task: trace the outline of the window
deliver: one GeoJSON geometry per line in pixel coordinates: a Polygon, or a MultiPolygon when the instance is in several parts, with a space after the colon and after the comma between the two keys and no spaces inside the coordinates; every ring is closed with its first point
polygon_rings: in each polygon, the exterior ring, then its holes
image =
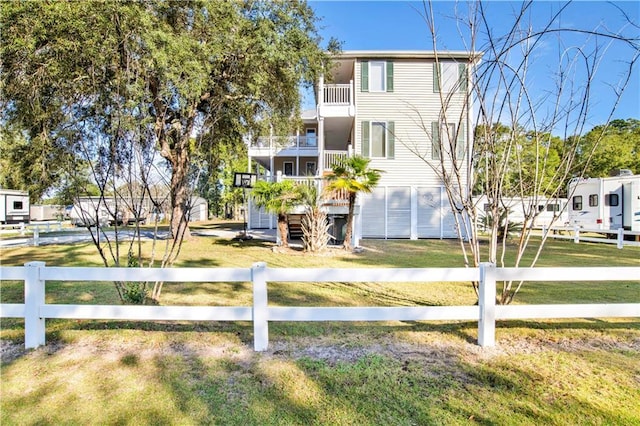
{"type": "Polygon", "coordinates": [[[385,150],[386,142],[386,136],[385,123],[373,122],[371,125],[371,157],[376,158],[376,157],[383,158],[386,154],[385,150]]]}
{"type": "Polygon", "coordinates": [[[463,125],[457,126],[453,123],[432,122],[432,160],[441,160],[441,149],[444,147],[443,159],[452,159],[459,160],[463,158],[466,150],[465,141],[466,139],[464,130],[465,126],[463,125]],[[456,133],[456,127],[458,127],[458,131],[456,133]]]}
{"type": "Polygon", "coordinates": [[[582,205],[583,201],[582,200],[582,196],[574,196],[572,202],[573,200],[572,209],[575,210],[582,210],[582,205]]]}
{"type": "Polygon", "coordinates": [[[287,162],[287,161],[283,163],[284,172],[283,172],[285,176],[293,176],[293,162],[287,162]]]}
{"type": "Polygon", "coordinates": [[[385,70],[385,62],[369,62],[369,92],[382,92],[386,91],[385,70]]]}
{"type": "Polygon", "coordinates": [[[375,122],[363,121],[361,124],[361,139],[362,137],[361,152],[362,156],[368,158],[381,158],[394,159],[395,129],[394,122],[375,122]]]}
{"type": "Polygon", "coordinates": [[[361,61],[361,92],[393,92],[393,61],[361,61]]]}
{"type": "Polygon", "coordinates": [[[598,195],[596,194],[590,194],[589,197],[589,205],[590,207],[594,207],[598,206],[598,195]]]}
{"type": "Polygon", "coordinates": [[[305,172],[307,176],[314,176],[316,173],[316,162],[308,161],[305,166],[305,172]]]}
{"type": "Polygon", "coordinates": [[[466,64],[454,62],[439,62],[434,64],[434,93],[441,92],[446,93],[450,93],[458,91],[465,92],[467,88],[467,77],[466,64]]]}
{"type": "Polygon", "coordinates": [[[23,208],[23,202],[21,201],[13,201],[13,209],[16,210],[22,210],[23,208]]]}
{"type": "Polygon", "coordinates": [[[307,128],[306,131],[306,145],[304,146],[313,147],[317,146],[316,129],[314,128],[307,128]]]}
{"type": "Polygon", "coordinates": [[[614,207],[619,205],[619,195],[615,193],[605,194],[605,205],[614,207]]]}
{"type": "Polygon", "coordinates": [[[546,208],[547,211],[557,212],[560,211],[560,205],[556,203],[552,204],[548,204],[546,208]]]}

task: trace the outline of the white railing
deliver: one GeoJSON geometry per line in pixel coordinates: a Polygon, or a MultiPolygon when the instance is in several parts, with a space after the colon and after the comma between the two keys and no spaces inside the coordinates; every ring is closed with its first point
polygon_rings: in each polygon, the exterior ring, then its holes
{"type": "Polygon", "coordinates": [[[299,136],[294,135],[290,136],[267,136],[259,137],[251,143],[251,148],[268,148],[274,150],[293,148],[317,148],[317,137],[313,136],[299,136]]]}
{"type": "Polygon", "coordinates": [[[351,84],[328,84],[324,85],[323,96],[323,103],[327,105],[350,105],[352,97],[351,96],[351,84]]]}
{"type": "Polygon", "coordinates": [[[262,352],[268,348],[268,325],[270,321],[426,321],[455,320],[478,321],[478,345],[483,346],[495,346],[495,320],[511,319],[640,317],[640,303],[590,304],[520,305],[496,306],[496,282],[505,280],[522,281],[640,281],[640,267],[497,268],[486,263],[477,268],[355,268],[345,269],[323,268],[268,268],[265,263],[256,263],[250,268],[177,268],[173,269],[69,267],[46,267],[44,262],[31,262],[22,267],[0,267],[0,280],[24,280],[24,304],[0,304],[0,318],[13,317],[25,319],[25,348],[33,348],[45,344],[45,318],[128,320],[253,321],[254,349],[262,352]],[[268,305],[268,282],[401,282],[405,283],[466,282],[479,282],[479,303],[475,306],[356,307],[296,307],[268,305]],[[50,280],[65,281],[252,282],[253,306],[163,306],[46,304],[45,299],[45,282],[50,280]]]}
{"type": "Polygon", "coordinates": [[[331,170],[333,166],[337,164],[348,157],[349,152],[347,151],[324,150],[324,170],[331,170]]]}
{"type": "Polygon", "coordinates": [[[636,238],[640,237],[640,232],[632,231],[627,231],[622,228],[615,230],[591,229],[587,229],[576,226],[574,227],[560,227],[542,228],[543,236],[546,232],[548,238],[573,240],[575,243],[586,242],[593,242],[609,244],[616,244],[617,248],[621,249],[625,246],[631,246],[640,247],[640,241],[630,241],[625,239],[625,236],[632,236],[636,238]],[[585,233],[600,235],[598,236],[584,236],[585,233]],[[569,235],[563,235],[562,232],[567,232],[569,235]],[[610,235],[615,235],[615,238],[609,238],[610,235]]]}

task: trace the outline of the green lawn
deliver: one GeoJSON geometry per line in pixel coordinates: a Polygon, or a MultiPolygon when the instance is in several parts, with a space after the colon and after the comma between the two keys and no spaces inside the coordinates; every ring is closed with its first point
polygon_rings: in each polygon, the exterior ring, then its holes
{"type": "MultiPolygon", "coordinates": [[[[296,424],[399,424],[612,424],[640,424],[640,319],[592,319],[498,322],[496,348],[481,348],[476,345],[477,324],[465,322],[404,322],[348,323],[334,322],[270,323],[270,350],[259,354],[252,351],[252,329],[250,323],[89,321],[47,320],[47,346],[33,351],[23,351],[23,321],[3,318],[0,333],[2,348],[0,420],[1,424],[207,424],[285,425],[296,424]]],[[[457,244],[452,241],[394,241],[364,240],[365,252],[354,255],[336,251],[329,256],[305,256],[299,252],[275,253],[271,243],[254,240],[247,243],[201,236],[185,244],[179,266],[202,267],[247,267],[260,260],[272,267],[454,267],[462,265],[457,244]]],[[[368,306],[473,304],[476,299],[468,283],[392,284],[331,282],[318,284],[274,283],[269,285],[270,305],[368,306]]],[[[526,283],[515,303],[640,303],[640,282],[579,283],[526,283]]],[[[640,266],[640,249],[564,241],[549,241],[539,266],[640,266]]],[[[165,283],[163,305],[250,305],[251,287],[244,283],[165,283]]],[[[91,245],[6,248],[0,254],[3,267],[38,260],[51,265],[101,265],[91,245]]],[[[101,304],[118,303],[112,283],[47,283],[48,303],[101,304]]],[[[0,302],[22,302],[22,283],[1,282],[0,302]]]]}

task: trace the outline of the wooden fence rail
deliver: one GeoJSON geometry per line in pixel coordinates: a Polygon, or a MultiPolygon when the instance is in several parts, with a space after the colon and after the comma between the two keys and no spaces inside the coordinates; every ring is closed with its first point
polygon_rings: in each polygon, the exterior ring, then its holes
{"type": "Polygon", "coordinates": [[[263,352],[268,346],[268,324],[272,321],[380,321],[397,320],[410,321],[457,320],[478,321],[478,345],[483,346],[495,346],[496,320],[549,318],[640,317],[640,303],[529,305],[496,305],[496,282],[505,280],[526,281],[635,281],[640,292],[640,267],[497,268],[490,264],[483,264],[478,268],[348,268],[342,269],[268,268],[265,263],[256,263],[250,268],[175,268],[171,269],[131,268],[48,267],[42,262],[31,262],[22,267],[0,267],[0,280],[24,280],[24,304],[0,304],[0,318],[12,317],[25,319],[25,348],[34,348],[45,344],[45,319],[50,318],[128,320],[252,321],[254,330],[254,350],[263,352]],[[277,307],[268,305],[268,282],[379,282],[397,282],[427,285],[434,282],[472,282],[479,282],[479,305],[469,306],[363,307],[277,307]],[[45,283],[52,280],[59,281],[153,281],[176,282],[252,282],[253,306],[163,306],[46,304],[45,299],[45,283]]]}

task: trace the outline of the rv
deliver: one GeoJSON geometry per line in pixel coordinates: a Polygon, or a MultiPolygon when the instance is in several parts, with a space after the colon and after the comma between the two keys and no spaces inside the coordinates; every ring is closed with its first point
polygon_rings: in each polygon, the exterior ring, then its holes
{"type": "Polygon", "coordinates": [[[30,206],[28,193],[23,191],[15,190],[0,189],[0,224],[7,224],[28,223],[30,215],[30,206]]]}
{"type": "MultiPolygon", "coordinates": [[[[538,197],[512,197],[502,198],[501,203],[504,209],[506,209],[509,222],[515,224],[523,224],[526,216],[530,219],[529,227],[534,228],[540,228],[554,226],[564,226],[568,221],[567,204],[568,200],[564,198],[549,198],[540,196],[538,197]]],[[[486,196],[482,196],[474,199],[478,218],[484,218],[489,208],[486,196]]]]}
{"type": "Polygon", "coordinates": [[[92,227],[97,225],[102,226],[109,226],[115,223],[122,224],[122,212],[114,214],[115,210],[113,200],[109,199],[105,199],[98,197],[82,197],[77,200],[76,204],[67,207],[66,214],[70,219],[72,224],[78,227],[92,227]]]}
{"type": "Polygon", "coordinates": [[[587,229],[598,230],[616,230],[620,228],[636,232],[640,231],[640,175],[634,175],[627,171],[611,177],[599,178],[573,178],[568,185],[568,194],[570,198],[569,215],[569,224],[587,229]]]}

